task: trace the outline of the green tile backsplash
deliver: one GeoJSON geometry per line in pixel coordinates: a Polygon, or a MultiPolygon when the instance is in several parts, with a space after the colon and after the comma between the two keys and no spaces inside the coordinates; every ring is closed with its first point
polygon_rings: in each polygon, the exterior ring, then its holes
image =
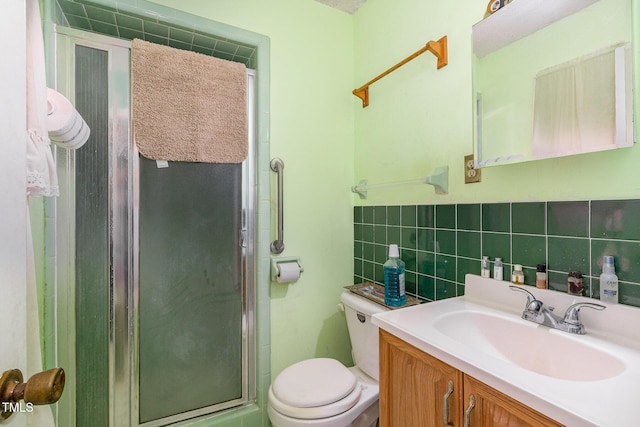
{"type": "Polygon", "coordinates": [[[584,277],[586,296],[599,298],[599,279],[603,255],[613,255],[620,284],[620,303],[640,307],[640,200],[607,200],[603,201],[533,202],[515,203],[384,206],[359,206],[354,208],[354,282],[371,281],[383,284],[382,265],[387,257],[388,245],[395,243],[400,246],[401,256],[406,264],[406,289],[409,294],[425,301],[431,301],[462,295],[464,291],[464,278],[467,273],[479,274],[482,255],[488,255],[492,262],[500,256],[504,263],[504,279],[509,280],[513,264],[523,264],[526,285],[534,285],[536,264],[545,262],[548,267],[548,283],[550,289],[566,292],[567,275],[571,271],[580,271],[584,277]]]}

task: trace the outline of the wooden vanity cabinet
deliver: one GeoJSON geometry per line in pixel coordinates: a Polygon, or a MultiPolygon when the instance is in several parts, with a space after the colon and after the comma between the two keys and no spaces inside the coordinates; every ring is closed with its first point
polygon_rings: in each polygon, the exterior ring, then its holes
{"type": "Polygon", "coordinates": [[[557,422],[458,370],[381,329],[380,334],[380,427],[428,427],[435,426],[478,427],[501,426],[516,427],[563,426],[557,422]],[[475,403],[465,418],[465,413],[472,399],[475,403]],[[450,392],[449,383],[454,388],[450,392]]]}

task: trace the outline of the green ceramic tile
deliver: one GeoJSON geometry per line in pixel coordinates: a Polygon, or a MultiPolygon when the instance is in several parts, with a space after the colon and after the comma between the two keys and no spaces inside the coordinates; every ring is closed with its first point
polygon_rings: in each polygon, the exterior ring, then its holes
{"type": "Polygon", "coordinates": [[[537,234],[545,234],[545,202],[532,202],[530,203],[513,203],[511,208],[512,210],[512,233],[537,234]]]}
{"type": "Polygon", "coordinates": [[[363,263],[361,259],[354,259],[354,275],[362,277],[363,266],[362,265],[363,263]]]}
{"type": "Polygon", "coordinates": [[[354,208],[354,222],[357,223],[362,223],[362,208],[361,206],[357,206],[355,207],[354,208]]]}
{"type": "Polygon", "coordinates": [[[435,276],[435,254],[431,253],[424,252],[418,251],[416,257],[416,268],[418,273],[426,275],[435,276]]]}
{"type": "Polygon", "coordinates": [[[384,245],[380,245],[376,244],[375,246],[374,244],[374,261],[377,263],[384,264],[388,258],[388,250],[386,246],[384,245]]]}
{"type": "Polygon", "coordinates": [[[432,252],[435,251],[435,230],[430,228],[419,228],[417,231],[417,249],[424,251],[428,251],[432,252]]]}
{"type": "Polygon", "coordinates": [[[361,241],[358,241],[354,242],[354,257],[357,258],[362,258],[363,254],[363,244],[361,241]]]}
{"type": "Polygon", "coordinates": [[[482,256],[487,256],[492,260],[498,257],[502,258],[503,262],[507,263],[511,263],[511,259],[510,234],[482,232],[482,256]]]}
{"type": "Polygon", "coordinates": [[[386,231],[386,226],[382,225],[375,225],[373,226],[374,230],[374,242],[378,244],[386,245],[387,244],[386,231]]]}
{"type": "Polygon", "coordinates": [[[363,207],[362,214],[362,222],[366,224],[373,224],[374,222],[374,208],[370,206],[365,206],[367,207],[363,207]]]}
{"type": "Polygon", "coordinates": [[[116,25],[109,24],[98,21],[90,20],[93,31],[102,34],[115,37],[119,37],[118,29],[116,25]]]}
{"type": "Polygon", "coordinates": [[[458,283],[456,286],[457,296],[464,296],[465,294],[465,288],[464,284],[462,284],[458,283]]]}
{"type": "Polygon", "coordinates": [[[218,39],[197,33],[194,33],[193,38],[193,44],[199,46],[208,48],[212,50],[214,49],[218,39]]]}
{"type": "Polygon", "coordinates": [[[354,240],[359,241],[363,240],[362,239],[362,224],[356,224],[358,223],[354,224],[354,240]]]}
{"type": "Polygon", "coordinates": [[[457,288],[456,283],[443,280],[439,279],[436,279],[435,284],[436,300],[443,300],[448,298],[457,297],[457,288]]]}
{"type": "Polygon", "coordinates": [[[212,56],[213,54],[212,48],[207,48],[199,46],[193,45],[191,49],[194,52],[206,55],[212,56]]]}
{"type": "Polygon", "coordinates": [[[191,45],[194,39],[194,34],[192,31],[188,31],[181,29],[171,27],[169,30],[169,38],[173,40],[179,41],[191,45]]]}
{"type": "Polygon", "coordinates": [[[640,240],[640,200],[617,200],[613,201],[591,201],[591,238],[597,238],[617,239],[632,240],[640,240]]]}
{"type": "Polygon", "coordinates": [[[525,266],[535,268],[537,264],[546,263],[546,240],[544,236],[535,236],[512,234],[512,263],[516,263],[525,266]]]}
{"type": "MultiPolygon", "coordinates": [[[[536,280],[536,270],[535,268],[525,267],[523,265],[524,281],[525,285],[535,286],[536,280]]],[[[505,278],[509,278],[510,280],[510,276],[505,276],[505,278]]],[[[513,269],[513,266],[511,266],[511,269],[513,269]]]]}
{"type": "Polygon", "coordinates": [[[143,40],[144,38],[144,33],[140,31],[133,30],[121,27],[119,27],[119,34],[120,38],[121,38],[129,40],[138,39],[143,40]]]}
{"type": "Polygon", "coordinates": [[[624,283],[619,283],[619,302],[623,304],[636,307],[640,307],[640,285],[636,284],[624,283]]]}
{"type": "Polygon", "coordinates": [[[451,255],[456,255],[456,232],[448,230],[436,230],[436,234],[435,249],[436,253],[439,253],[451,255]]]}
{"type": "Polygon", "coordinates": [[[401,258],[405,263],[405,270],[415,271],[414,272],[418,271],[417,266],[417,253],[415,250],[407,249],[403,249],[401,252],[401,258]]]}
{"type": "Polygon", "coordinates": [[[418,227],[427,227],[434,228],[434,205],[418,205],[417,208],[417,223],[418,227]]]}
{"type": "Polygon", "coordinates": [[[457,231],[457,255],[459,256],[472,258],[477,259],[481,259],[481,235],[479,232],[467,231],[457,231]]]}
{"type": "Polygon", "coordinates": [[[65,15],[73,15],[79,17],[87,17],[85,10],[84,5],[73,1],[63,0],[58,0],[57,2],[60,6],[65,15]]]}
{"type": "Polygon", "coordinates": [[[374,274],[375,276],[374,269],[374,263],[372,262],[364,261],[363,264],[363,275],[365,280],[368,281],[374,281],[374,274]]]}
{"type": "Polygon", "coordinates": [[[81,29],[89,31],[92,31],[91,25],[89,20],[87,18],[71,15],[66,15],[66,17],[68,21],[70,26],[74,28],[81,29]]]}
{"type": "Polygon", "coordinates": [[[361,228],[362,232],[362,240],[365,242],[373,243],[374,241],[374,229],[372,225],[367,224],[363,224],[361,228]]]}
{"type": "Polygon", "coordinates": [[[510,205],[507,203],[495,203],[491,204],[482,204],[482,231],[505,232],[510,232],[510,205]]]}
{"type": "Polygon", "coordinates": [[[216,44],[215,49],[215,51],[218,52],[224,53],[230,55],[235,55],[236,51],[237,51],[238,47],[236,44],[221,40],[216,44]]]}
{"type": "Polygon", "coordinates": [[[374,214],[374,224],[382,224],[382,225],[386,224],[386,206],[377,206],[373,208],[374,214]]]}
{"type": "Polygon", "coordinates": [[[173,48],[187,51],[191,51],[192,46],[190,44],[170,39],[168,41],[168,45],[173,48]]]}
{"type": "Polygon", "coordinates": [[[376,264],[378,263],[374,264],[374,282],[383,284],[384,282],[384,276],[383,265],[381,264],[376,264]]]}
{"type": "Polygon", "coordinates": [[[458,258],[457,263],[457,283],[464,283],[466,274],[473,274],[478,275],[480,274],[481,264],[479,260],[470,259],[462,258],[458,258]]]}
{"type": "Polygon", "coordinates": [[[141,19],[118,13],[115,15],[116,23],[122,31],[123,28],[142,32],[144,31],[142,18],[141,19]]]}
{"type": "Polygon", "coordinates": [[[416,213],[417,209],[415,205],[408,206],[401,206],[401,225],[404,226],[415,227],[417,223],[416,220],[416,213]]]}
{"type": "Polygon", "coordinates": [[[422,275],[418,275],[418,296],[432,301],[435,301],[436,296],[435,291],[435,279],[432,277],[422,275]]]}
{"type": "Polygon", "coordinates": [[[416,249],[417,232],[417,228],[413,228],[401,227],[401,247],[404,248],[416,249]]]}
{"type": "Polygon", "coordinates": [[[113,25],[116,25],[116,21],[115,14],[112,10],[107,10],[102,8],[96,7],[89,5],[85,5],[86,14],[89,19],[93,21],[97,21],[113,25]]]}
{"type": "Polygon", "coordinates": [[[151,34],[145,32],[144,36],[144,40],[148,42],[157,44],[162,45],[168,45],[168,39],[151,34]]]}
{"type": "Polygon", "coordinates": [[[387,227],[387,243],[390,244],[395,244],[400,245],[401,239],[401,228],[399,227],[395,227],[389,226],[391,227],[387,227]]]}
{"type": "Polygon", "coordinates": [[[416,296],[417,292],[417,280],[418,275],[417,274],[413,272],[408,271],[406,272],[405,273],[405,292],[410,295],[412,296],[416,296]]]}
{"type": "Polygon", "coordinates": [[[606,240],[591,240],[591,275],[599,277],[602,271],[602,258],[605,254],[614,256],[615,269],[619,280],[631,282],[640,283],[640,242],[630,241],[606,240]]]}
{"type": "Polygon", "coordinates": [[[363,243],[363,259],[370,262],[374,262],[375,256],[374,257],[375,251],[375,245],[370,243],[363,243]]]}
{"type": "Polygon", "coordinates": [[[551,202],[547,203],[547,233],[551,236],[561,236],[588,237],[589,229],[589,207],[588,202],[577,201],[579,202],[551,202]]]}
{"type": "Polygon", "coordinates": [[[480,204],[461,204],[457,206],[457,230],[469,230],[480,231],[480,204]]]}
{"type": "Polygon", "coordinates": [[[566,293],[568,289],[567,281],[568,277],[567,273],[561,273],[549,271],[547,275],[547,285],[548,289],[551,289],[557,291],[566,293]]]}
{"type": "Polygon", "coordinates": [[[444,255],[436,255],[435,260],[435,267],[436,277],[446,279],[451,281],[455,281],[457,272],[456,258],[452,256],[444,255]]]}
{"type": "Polygon", "coordinates": [[[455,229],[456,225],[456,205],[436,205],[436,228],[455,229]]]}
{"type": "Polygon", "coordinates": [[[401,225],[400,220],[400,206],[388,206],[387,209],[387,224],[390,225],[394,225],[398,226],[401,225]]]}
{"type": "Polygon", "coordinates": [[[548,270],[552,270],[564,272],[579,271],[585,275],[589,274],[590,261],[589,258],[589,239],[553,237],[548,237],[548,270]]]}
{"type": "Polygon", "coordinates": [[[169,27],[165,25],[152,22],[148,21],[143,21],[143,27],[145,34],[148,34],[164,38],[169,38],[169,27]]]}
{"type": "Polygon", "coordinates": [[[253,55],[255,54],[255,48],[247,46],[239,46],[237,51],[236,54],[237,56],[241,56],[249,58],[253,55]]]}

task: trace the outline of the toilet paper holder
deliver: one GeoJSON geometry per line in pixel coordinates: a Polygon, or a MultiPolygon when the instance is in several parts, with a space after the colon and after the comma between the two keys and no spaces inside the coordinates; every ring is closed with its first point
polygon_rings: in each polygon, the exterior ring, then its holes
{"type": "Polygon", "coordinates": [[[300,257],[280,257],[276,258],[271,258],[270,278],[272,282],[277,282],[279,270],[278,268],[278,264],[285,263],[289,263],[293,262],[297,263],[300,269],[301,274],[304,270],[303,266],[302,268],[300,257]]]}

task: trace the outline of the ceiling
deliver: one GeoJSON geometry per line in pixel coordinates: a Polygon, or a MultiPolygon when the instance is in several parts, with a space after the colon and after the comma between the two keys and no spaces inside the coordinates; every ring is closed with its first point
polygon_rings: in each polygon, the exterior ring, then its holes
{"type": "Polygon", "coordinates": [[[345,12],[352,14],[356,12],[360,6],[364,4],[366,0],[315,0],[317,1],[345,12]]]}

